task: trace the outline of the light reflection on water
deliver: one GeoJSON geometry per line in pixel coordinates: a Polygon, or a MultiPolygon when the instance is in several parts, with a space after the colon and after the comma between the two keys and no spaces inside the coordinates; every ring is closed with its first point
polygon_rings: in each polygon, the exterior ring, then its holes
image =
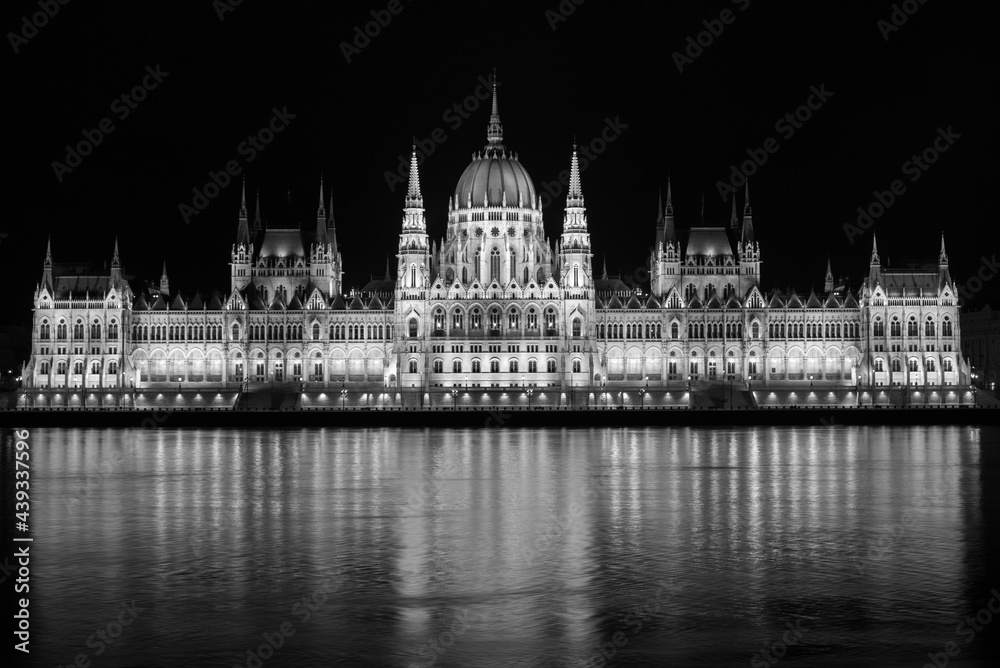
{"type": "MultiPolygon", "coordinates": [[[[32,580],[33,660],[42,665],[69,664],[82,652],[97,666],[248,665],[248,649],[280,644],[265,666],[560,666],[599,665],[600,650],[612,655],[608,665],[749,665],[784,635],[793,640],[781,665],[921,665],[955,636],[955,625],[983,606],[1000,579],[988,571],[996,552],[997,467],[984,459],[997,434],[980,428],[816,428],[520,430],[292,430],[284,432],[36,430],[32,434],[32,580]],[[123,602],[135,599],[139,617],[107,645],[87,638],[115,621],[123,602]]],[[[995,644],[985,635],[962,646],[963,665],[984,665],[995,644]]]]}

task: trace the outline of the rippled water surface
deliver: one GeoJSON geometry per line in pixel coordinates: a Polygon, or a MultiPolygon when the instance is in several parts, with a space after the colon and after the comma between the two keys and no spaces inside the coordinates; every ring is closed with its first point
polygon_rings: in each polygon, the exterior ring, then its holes
{"type": "MultiPolygon", "coordinates": [[[[922,666],[953,641],[951,666],[990,666],[999,646],[1000,621],[963,629],[963,620],[985,608],[1000,585],[998,432],[974,427],[519,430],[351,430],[229,431],[32,430],[32,665],[69,665],[81,653],[95,666],[773,666],[922,666]]],[[[4,448],[5,499],[10,499],[11,448],[4,448]]]]}

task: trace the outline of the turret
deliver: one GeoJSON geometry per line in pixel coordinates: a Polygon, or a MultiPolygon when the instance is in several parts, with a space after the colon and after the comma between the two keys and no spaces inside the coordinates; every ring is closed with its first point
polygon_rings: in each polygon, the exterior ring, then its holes
{"type": "Polygon", "coordinates": [[[582,189],[577,149],[574,145],[571,161],[570,179],[561,239],[559,263],[562,269],[561,278],[563,287],[573,290],[593,287],[591,262],[590,241],[587,224],[585,202],[582,189]]]}

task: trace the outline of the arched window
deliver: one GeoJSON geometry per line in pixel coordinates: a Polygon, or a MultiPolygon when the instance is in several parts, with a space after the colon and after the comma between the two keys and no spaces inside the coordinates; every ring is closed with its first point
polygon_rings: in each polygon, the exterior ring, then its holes
{"type": "Polygon", "coordinates": [[[557,369],[557,363],[555,359],[551,358],[547,360],[546,366],[547,372],[551,373],[555,373],[557,369]]]}
{"type": "Polygon", "coordinates": [[[82,320],[78,320],[74,326],[74,339],[84,339],[84,325],[82,320]]]}
{"type": "Polygon", "coordinates": [[[927,372],[934,372],[936,369],[935,360],[932,358],[927,358],[925,361],[925,368],[927,372]]]}
{"type": "Polygon", "coordinates": [[[67,339],[67,325],[64,321],[60,321],[57,326],[57,339],[67,339]]]}
{"type": "Polygon", "coordinates": [[[417,361],[412,359],[409,362],[409,373],[417,373],[417,361]]]}
{"type": "Polygon", "coordinates": [[[760,330],[759,323],[755,322],[754,322],[752,326],[752,338],[757,339],[755,338],[759,338],[760,334],[760,330]]]}
{"type": "Polygon", "coordinates": [[[494,358],[490,360],[490,373],[499,373],[500,369],[500,364],[499,359],[494,358]]]}
{"type": "Polygon", "coordinates": [[[50,327],[49,322],[45,321],[41,323],[39,330],[39,335],[41,339],[46,340],[50,339],[50,327]]]}
{"type": "Polygon", "coordinates": [[[232,324],[232,340],[239,340],[240,336],[240,330],[238,324],[232,324]]]}
{"type": "Polygon", "coordinates": [[[914,337],[918,336],[918,326],[917,322],[915,318],[911,317],[908,321],[908,332],[907,336],[914,337]]]}
{"type": "Polygon", "coordinates": [[[101,326],[99,321],[95,320],[91,326],[91,339],[101,339],[101,326]]]}
{"type": "Polygon", "coordinates": [[[899,358],[894,358],[891,362],[891,371],[895,373],[901,372],[901,363],[899,358]]]}
{"type": "Polygon", "coordinates": [[[455,359],[453,362],[453,373],[462,373],[462,361],[459,359],[455,359]]]}
{"type": "Polygon", "coordinates": [[[573,373],[580,373],[581,371],[581,360],[579,359],[574,359],[572,365],[573,373]]]}
{"type": "Polygon", "coordinates": [[[510,373],[514,373],[518,372],[518,360],[514,359],[509,360],[509,371],[510,373]]]}
{"type": "Polygon", "coordinates": [[[481,372],[481,361],[478,359],[474,359],[472,362],[472,373],[477,374],[481,372]]]}
{"type": "Polygon", "coordinates": [[[500,252],[498,248],[493,248],[491,252],[490,263],[490,280],[499,280],[500,276],[500,252]]]}
{"type": "Polygon", "coordinates": [[[410,287],[416,287],[417,283],[416,274],[416,266],[411,264],[410,271],[410,287]]]}
{"type": "Polygon", "coordinates": [[[433,360],[433,373],[443,373],[443,360],[439,359],[433,360]]]}
{"type": "Polygon", "coordinates": [[[416,318],[410,318],[408,325],[409,338],[413,338],[417,337],[418,326],[418,322],[416,318]]]}
{"type": "Polygon", "coordinates": [[[314,323],[312,329],[312,339],[316,340],[320,339],[320,326],[318,323],[314,323]]]}
{"type": "Polygon", "coordinates": [[[572,335],[575,337],[579,337],[581,334],[581,322],[579,318],[574,318],[572,324],[572,335]]]}
{"type": "Polygon", "coordinates": [[[911,372],[917,372],[919,369],[919,364],[916,358],[910,358],[908,361],[908,370],[911,372]]]}
{"type": "Polygon", "coordinates": [[[935,336],[935,324],[932,318],[928,316],[928,318],[925,322],[925,336],[931,337],[935,336]]]}
{"type": "Polygon", "coordinates": [[[901,337],[901,322],[896,318],[894,316],[890,323],[890,336],[895,337],[901,337]]]}
{"type": "Polygon", "coordinates": [[[951,358],[944,358],[942,361],[942,371],[947,372],[953,372],[953,363],[951,358]]]}
{"type": "Polygon", "coordinates": [[[875,358],[873,365],[873,370],[876,372],[883,372],[883,358],[875,358]]]}
{"type": "Polygon", "coordinates": [[[876,320],[873,325],[873,336],[878,337],[885,337],[885,323],[880,320],[876,320]]]}
{"type": "Polygon", "coordinates": [[[677,322],[673,322],[671,325],[671,338],[676,339],[679,337],[679,328],[677,322]]]}
{"type": "Polygon", "coordinates": [[[116,375],[118,372],[118,362],[113,360],[108,363],[108,375],[116,375]]]}
{"type": "Polygon", "coordinates": [[[952,330],[952,323],[948,317],[945,317],[942,322],[941,333],[943,337],[949,337],[953,335],[952,330]]]}

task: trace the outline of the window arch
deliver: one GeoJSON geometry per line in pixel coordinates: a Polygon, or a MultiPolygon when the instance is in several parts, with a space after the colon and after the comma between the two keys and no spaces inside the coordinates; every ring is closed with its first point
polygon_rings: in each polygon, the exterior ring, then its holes
{"type": "Polygon", "coordinates": [[[950,318],[946,317],[942,320],[941,331],[941,335],[944,337],[949,337],[953,335],[952,330],[952,323],[950,318]]]}
{"type": "Polygon", "coordinates": [[[509,373],[518,373],[518,360],[512,358],[509,362],[509,373]]]}
{"type": "Polygon", "coordinates": [[[918,336],[918,326],[917,321],[915,317],[911,316],[908,321],[908,325],[907,330],[908,331],[907,336],[914,337],[918,336]]]}
{"type": "Polygon", "coordinates": [[[575,338],[581,336],[581,332],[582,324],[580,318],[574,317],[572,324],[572,334],[575,338]]]}
{"type": "Polygon", "coordinates": [[[899,358],[894,358],[891,362],[891,371],[894,373],[901,373],[901,362],[899,358]]]}
{"type": "Polygon", "coordinates": [[[494,247],[491,252],[490,263],[490,280],[500,280],[500,252],[498,248],[494,247]]]}
{"type": "Polygon", "coordinates": [[[417,337],[418,329],[418,322],[416,318],[411,318],[408,323],[408,334],[411,339],[417,337]]]}
{"type": "Polygon", "coordinates": [[[240,329],[238,324],[232,324],[232,340],[239,340],[240,336],[240,329]]]}

